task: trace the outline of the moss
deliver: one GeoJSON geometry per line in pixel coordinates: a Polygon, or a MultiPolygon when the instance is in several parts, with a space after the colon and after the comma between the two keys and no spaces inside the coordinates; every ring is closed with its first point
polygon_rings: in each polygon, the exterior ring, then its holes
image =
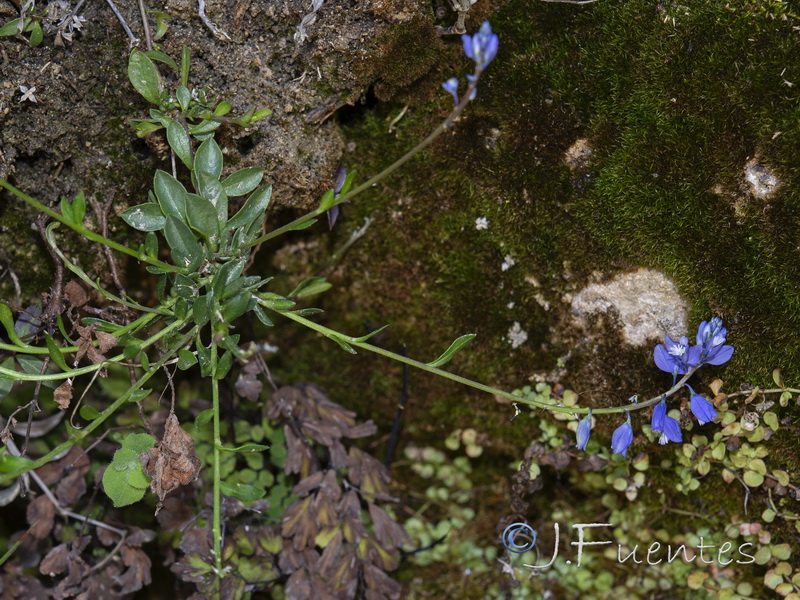
{"type": "MultiPolygon", "coordinates": [[[[721,2],[704,3],[679,14],[660,13],[646,2],[600,3],[584,6],[512,1],[491,20],[501,37],[500,53],[483,78],[476,101],[456,127],[398,173],[346,206],[329,250],[333,251],[367,215],[375,218],[369,233],[350,250],[332,275],[337,286],[323,302],[329,324],[351,333],[364,332],[364,324],[393,324],[381,342],[394,351],[407,343],[410,356],[431,359],[457,335],[477,331],[478,339],[447,368],[509,390],[524,384],[532,374],[550,373],[558,358],[572,351],[563,383],[581,393],[581,402],[595,407],[621,403],[632,394],[651,395],[664,388],[664,376],[653,368],[649,349],[625,347],[609,319],[597,319],[592,328],[603,336],[589,347],[567,325],[571,315],[563,298],[583,286],[594,271],[612,273],[645,265],[671,275],[691,305],[691,326],[713,314],[724,317],[736,352],[730,364],[696,376],[698,389],[719,376],[733,389],[741,382],[769,385],[771,369],[780,365],[790,386],[800,372],[797,242],[800,115],[789,80],[799,42],[796,23],[721,2]],[[746,162],[756,155],[783,183],[772,199],[755,199],[748,191],[742,175],[746,162]],[[574,173],[563,163],[566,149],[583,136],[594,152],[584,174],[574,173]],[[503,337],[515,320],[529,333],[528,343],[514,351],[503,337]],[[508,253],[517,264],[504,273],[499,266],[508,253]],[[475,230],[476,217],[487,217],[489,230],[475,230]]],[[[520,454],[531,437],[531,420],[509,421],[513,410],[484,395],[413,371],[405,437],[419,440],[444,436],[457,427],[475,426],[492,440],[487,452],[498,465],[520,454]]],[[[388,428],[400,393],[401,368],[376,357],[346,357],[335,346],[298,335],[284,367],[286,376],[312,376],[330,389],[333,397],[388,428]]],[[[344,135],[359,148],[348,163],[365,176],[378,171],[439,123],[452,101],[441,91],[430,104],[412,106],[389,135],[386,127],[402,107],[382,104],[348,120],[344,135]]],[[[692,512],[694,501],[721,508],[724,519],[741,512],[741,497],[717,481],[675,505],[692,512]]],[[[781,434],[769,441],[793,473],[799,450],[795,439],[781,434]]],[[[607,440],[616,424],[604,418],[595,434],[607,440]]],[[[653,490],[671,480],[669,471],[652,473],[653,490]]],[[[421,84],[419,98],[438,89],[439,81],[421,84]]],[[[655,503],[656,496],[642,495],[645,504],[655,503]]],[[[455,53],[459,41],[445,41],[455,53]]]]}

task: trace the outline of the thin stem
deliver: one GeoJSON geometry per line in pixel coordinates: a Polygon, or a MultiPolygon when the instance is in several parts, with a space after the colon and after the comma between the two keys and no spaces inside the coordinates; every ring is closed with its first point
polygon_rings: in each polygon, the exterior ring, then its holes
{"type": "MultiPolygon", "coordinates": [[[[136,392],[176,354],[178,350],[191,341],[199,328],[195,326],[181,338],[150,370],[146,372],[121,396],[100,413],[100,415],[83,429],[70,435],[69,439],[64,442],[40,458],[29,462],[27,466],[18,471],[0,474],[0,484],[12,480],[29,471],[40,467],[85,438],[128,401],[132,394],[136,392]]],[[[171,331],[185,324],[185,321],[176,321],[148,340],[153,342],[167,334],[171,331]]]]}
{"type": "Polygon", "coordinates": [[[726,394],[725,395],[729,398],[741,396],[748,396],[754,393],[759,394],[771,394],[787,392],[794,393],[800,393],[800,389],[790,388],[761,389],[755,388],[751,390],[747,390],[726,394]]]}
{"type": "Polygon", "coordinates": [[[221,488],[220,459],[221,436],[220,429],[219,387],[216,372],[218,362],[217,345],[212,342],[210,350],[210,363],[212,390],[213,427],[214,444],[213,453],[213,521],[212,526],[215,564],[218,577],[217,582],[223,577],[222,565],[221,522],[221,488]]]}
{"type": "Polygon", "coordinates": [[[147,50],[150,51],[153,49],[152,44],[152,40],[146,11],[143,0],[139,0],[138,4],[143,25],[147,50]]]}
{"type": "Polygon", "coordinates": [[[479,390],[517,402],[559,413],[574,414],[588,414],[590,410],[595,414],[605,414],[626,412],[644,409],[657,403],[663,398],[675,394],[699,367],[694,367],[669,390],[650,399],[638,403],[605,408],[589,408],[565,406],[524,398],[443,370],[430,365],[361,341],[357,338],[347,336],[293,313],[270,309],[333,339],[339,338],[352,345],[445,378],[479,390]]]}
{"type": "Polygon", "coordinates": [[[250,247],[258,245],[294,229],[319,216],[331,208],[340,204],[376,184],[402,166],[421,151],[427,147],[456,121],[471,101],[472,94],[477,86],[479,73],[476,73],[476,77],[470,82],[464,95],[460,102],[442,123],[425,138],[395,162],[362,184],[342,195],[337,198],[332,205],[324,210],[318,208],[303,216],[248,243],[245,247],[250,247]]]}
{"type": "MultiPolygon", "coordinates": [[[[113,335],[118,338],[127,333],[135,329],[145,326],[159,315],[155,313],[147,313],[129,324],[113,332],[113,335]]],[[[34,354],[49,354],[49,349],[45,347],[29,346],[18,346],[0,342],[0,350],[10,351],[15,353],[34,354]]],[[[66,347],[60,347],[61,353],[73,353],[79,351],[81,347],[75,346],[68,346],[66,347]]],[[[98,341],[94,340],[93,345],[98,345],[98,341]]],[[[174,299],[169,300],[174,302],[174,299]]]]}
{"type": "Polygon", "coordinates": [[[158,267],[168,272],[183,273],[186,271],[167,263],[144,256],[140,256],[138,252],[94,232],[82,225],[71,222],[66,219],[59,213],[46,206],[18,189],[0,177],[0,186],[40,211],[70,228],[88,239],[105,245],[113,249],[136,258],[153,266],[158,267]]]}
{"type": "Polygon", "coordinates": [[[123,306],[142,312],[148,312],[166,315],[172,314],[162,309],[150,308],[137,303],[126,300],[103,288],[89,277],[82,269],[67,258],[58,247],[54,238],[54,230],[58,223],[52,223],[47,227],[46,234],[46,238],[48,243],[67,268],[75,274],[88,285],[99,292],[107,298],[123,306]]]}

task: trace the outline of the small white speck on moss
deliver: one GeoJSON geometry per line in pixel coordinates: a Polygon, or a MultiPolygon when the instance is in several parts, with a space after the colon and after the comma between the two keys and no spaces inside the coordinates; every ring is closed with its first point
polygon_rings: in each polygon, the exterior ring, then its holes
{"type": "Polygon", "coordinates": [[[501,270],[504,272],[508,270],[513,266],[515,265],[515,261],[511,255],[506,255],[504,258],[503,262],[501,265],[501,270]]]}
{"type": "Polygon", "coordinates": [[[489,220],[485,217],[478,217],[475,221],[475,226],[476,230],[487,230],[489,226],[489,220]]]}
{"type": "Polygon", "coordinates": [[[515,321],[512,326],[508,331],[507,338],[513,349],[516,349],[525,343],[528,339],[528,335],[526,331],[522,329],[520,323],[515,321]]]}

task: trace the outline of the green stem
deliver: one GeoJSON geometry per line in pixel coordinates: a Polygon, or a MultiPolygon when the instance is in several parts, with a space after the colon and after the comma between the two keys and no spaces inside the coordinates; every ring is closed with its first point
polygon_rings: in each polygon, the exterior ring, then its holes
{"type": "MultiPolygon", "coordinates": [[[[189,343],[199,329],[195,327],[179,340],[150,370],[146,372],[121,396],[100,413],[101,414],[83,429],[70,435],[69,439],[38,459],[30,462],[24,469],[10,473],[0,474],[0,484],[10,481],[29,471],[40,467],[47,463],[62,452],[84,439],[127,402],[133,393],[137,391],[175,355],[179,349],[189,343]]],[[[152,343],[185,323],[185,321],[177,321],[149,339],[144,344],[152,343]]]]}
{"type": "Polygon", "coordinates": [[[186,271],[167,263],[144,256],[140,256],[139,252],[133,250],[125,246],[96,233],[87,228],[82,224],[73,223],[66,219],[59,213],[55,211],[29,196],[0,177],[0,186],[45,214],[65,225],[86,238],[95,242],[100,243],[120,252],[134,257],[153,266],[158,267],[166,271],[178,273],[183,273],[186,271]]]}
{"type": "Polygon", "coordinates": [[[361,341],[357,338],[347,336],[293,313],[270,309],[333,339],[339,338],[352,345],[445,378],[479,390],[517,402],[552,411],[569,414],[588,414],[591,409],[592,414],[601,414],[620,413],[644,409],[657,403],[664,397],[670,396],[676,393],[699,367],[694,367],[680,380],[667,391],[647,400],[638,403],[605,408],[589,408],[565,406],[524,398],[443,370],[427,364],[361,341]]]}
{"type": "Polygon", "coordinates": [[[210,363],[212,390],[213,427],[214,444],[213,453],[213,521],[212,525],[215,563],[218,578],[216,582],[219,586],[219,580],[223,577],[221,547],[221,494],[220,451],[221,443],[220,422],[219,390],[216,372],[218,362],[217,345],[212,342],[210,350],[210,363]]]}
{"type": "MultiPolygon", "coordinates": [[[[140,317],[126,326],[122,326],[119,330],[114,331],[113,335],[118,338],[127,333],[141,327],[145,326],[159,315],[155,313],[149,313],[140,317]]],[[[16,353],[33,354],[49,354],[49,349],[45,347],[31,346],[17,346],[12,344],[0,343],[0,350],[8,351],[16,353]]],[[[74,353],[81,349],[77,346],[68,346],[66,347],[60,347],[61,353],[74,353]]],[[[95,341],[92,344],[96,346],[99,342],[95,341]]]]}
{"type": "Polygon", "coordinates": [[[330,208],[340,204],[373,186],[402,166],[417,154],[428,146],[454,123],[462,113],[471,100],[472,92],[476,89],[478,81],[477,76],[469,85],[461,101],[441,124],[425,138],[395,162],[359,186],[338,197],[330,207],[323,210],[319,208],[283,226],[248,243],[245,247],[255,246],[293,230],[324,213],[330,208]]]}
{"type": "Polygon", "coordinates": [[[754,393],[761,394],[770,394],[787,392],[794,393],[800,393],[800,389],[791,388],[783,388],[765,389],[755,388],[751,390],[748,390],[731,393],[725,395],[729,398],[740,396],[749,396],[754,393]]]}
{"type": "Polygon", "coordinates": [[[150,308],[137,303],[126,300],[103,288],[89,277],[81,268],[67,258],[58,247],[54,239],[53,231],[58,225],[58,223],[51,223],[46,230],[46,236],[48,242],[54,251],[64,263],[70,271],[74,273],[89,286],[97,291],[107,298],[119,304],[141,312],[149,312],[164,315],[170,315],[171,313],[162,309],[154,308],[150,308]]]}

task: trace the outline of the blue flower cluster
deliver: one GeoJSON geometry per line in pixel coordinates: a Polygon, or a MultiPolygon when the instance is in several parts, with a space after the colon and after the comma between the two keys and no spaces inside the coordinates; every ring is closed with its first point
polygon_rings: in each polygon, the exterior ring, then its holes
{"type": "Polygon", "coordinates": [[[703,321],[700,326],[696,337],[697,345],[691,347],[687,337],[683,336],[677,342],[666,335],[665,344],[660,344],[655,348],[654,357],[656,365],[659,369],[673,374],[674,379],[679,374],[686,374],[690,369],[698,367],[704,364],[719,365],[723,364],[731,358],[734,350],[732,346],[725,345],[727,329],[722,326],[722,320],[718,317],[713,317],[710,322],[703,321]]]}
{"type": "MultiPolygon", "coordinates": [[[[683,336],[677,341],[666,335],[665,344],[658,344],[654,351],[655,362],[659,369],[673,374],[673,384],[679,375],[692,372],[704,364],[720,365],[730,360],[734,350],[732,346],[725,344],[727,333],[720,318],[714,317],[710,321],[701,323],[696,336],[697,345],[690,345],[687,337],[683,336]]],[[[683,441],[679,421],[667,414],[666,394],[659,403],[654,406],[651,422],[652,431],[660,434],[659,443],[663,445],[669,442],[679,443],[683,441]]],[[[696,393],[688,384],[684,384],[691,392],[690,409],[700,425],[713,421],[718,415],[713,403],[696,393]]],[[[627,450],[634,438],[630,415],[626,411],[626,421],[615,430],[612,435],[611,448],[613,453],[626,456],[627,450]]],[[[577,449],[585,450],[592,426],[592,414],[591,409],[587,416],[579,421],[576,433],[577,449]]]]}
{"type": "MultiPolygon", "coordinates": [[[[469,98],[471,102],[475,97],[476,89],[473,84],[477,81],[481,73],[496,56],[499,45],[499,37],[493,33],[489,21],[484,21],[478,32],[472,36],[466,34],[462,35],[462,40],[464,52],[467,57],[475,62],[475,69],[473,74],[468,74],[467,78],[472,86],[469,98]]],[[[443,88],[454,97],[455,105],[459,104],[458,88],[460,83],[455,76],[442,83],[443,88]]]]}

